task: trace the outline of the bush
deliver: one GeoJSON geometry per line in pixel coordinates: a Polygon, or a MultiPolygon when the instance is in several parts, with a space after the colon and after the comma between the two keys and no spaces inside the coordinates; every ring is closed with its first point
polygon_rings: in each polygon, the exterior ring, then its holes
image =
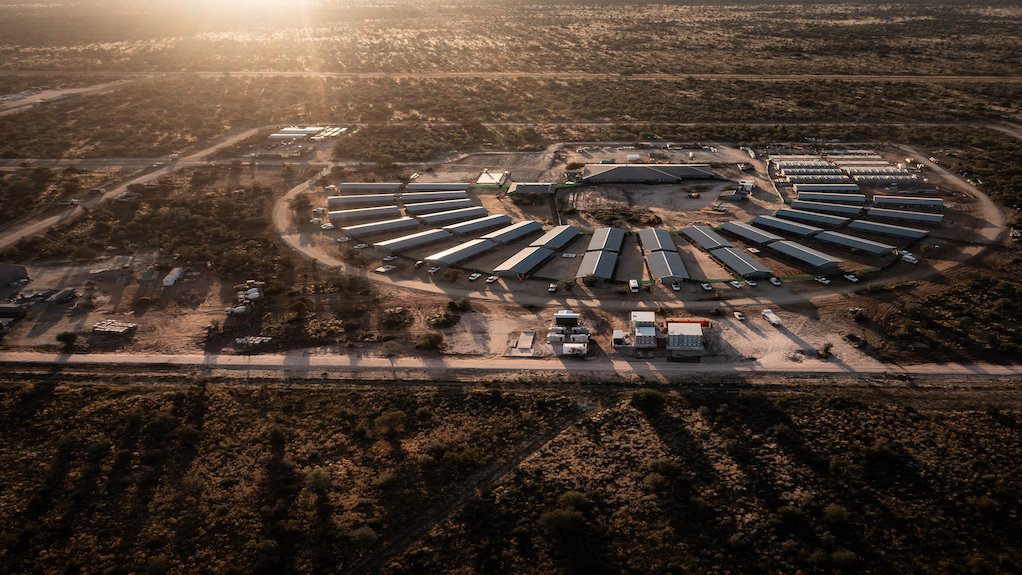
{"type": "Polygon", "coordinates": [[[564,539],[572,537],[585,527],[585,518],[578,510],[559,508],[542,514],[539,519],[539,525],[545,534],[555,539],[564,539]]]}
{"type": "Polygon", "coordinates": [[[417,336],[415,340],[415,347],[420,349],[438,351],[443,349],[444,345],[444,338],[442,334],[438,332],[429,332],[417,336]]]}
{"type": "Polygon", "coordinates": [[[379,432],[387,436],[393,436],[404,429],[404,424],[407,419],[407,414],[400,410],[395,409],[383,413],[374,420],[374,428],[379,432]]]}
{"type": "Polygon", "coordinates": [[[65,350],[69,351],[73,349],[78,338],[78,333],[67,331],[59,333],[56,337],[56,341],[64,345],[65,350]]]}
{"type": "Polygon", "coordinates": [[[587,509],[593,504],[585,495],[577,491],[567,491],[558,498],[557,503],[560,508],[568,509],[572,509],[580,511],[587,509]]]}
{"type": "Polygon", "coordinates": [[[839,526],[844,524],[848,521],[849,513],[845,507],[836,503],[830,503],[823,508],[822,513],[823,520],[828,524],[834,526],[839,526]]]}
{"type": "Polygon", "coordinates": [[[659,413],[663,408],[666,403],[666,396],[662,393],[658,391],[649,389],[644,389],[633,392],[631,398],[631,405],[648,415],[659,413]]]}

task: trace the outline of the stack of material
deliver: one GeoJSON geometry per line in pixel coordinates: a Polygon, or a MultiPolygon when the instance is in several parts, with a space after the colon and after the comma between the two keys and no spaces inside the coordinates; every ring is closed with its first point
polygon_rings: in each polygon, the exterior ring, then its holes
{"type": "Polygon", "coordinates": [[[137,324],[121,322],[111,319],[107,319],[94,324],[91,331],[96,334],[107,334],[124,336],[133,334],[137,328],[137,324]]]}

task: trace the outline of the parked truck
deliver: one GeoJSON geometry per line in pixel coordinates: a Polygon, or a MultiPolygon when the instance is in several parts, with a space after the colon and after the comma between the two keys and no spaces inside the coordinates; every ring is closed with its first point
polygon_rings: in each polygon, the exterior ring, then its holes
{"type": "Polygon", "coordinates": [[[780,317],[775,314],[771,309],[764,309],[761,313],[762,317],[766,319],[770,324],[774,326],[778,326],[782,325],[782,321],[780,317]]]}

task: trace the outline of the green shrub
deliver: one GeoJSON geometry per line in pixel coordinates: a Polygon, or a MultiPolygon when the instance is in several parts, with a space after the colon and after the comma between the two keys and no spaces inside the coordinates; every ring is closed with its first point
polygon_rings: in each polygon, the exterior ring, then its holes
{"type": "Polygon", "coordinates": [[[659,413],[663,408],[666,403],[666,396],[661,392],[650,389],[643,389],[632,392],[631,399],[631,405],[648,415],[659,413]]]}

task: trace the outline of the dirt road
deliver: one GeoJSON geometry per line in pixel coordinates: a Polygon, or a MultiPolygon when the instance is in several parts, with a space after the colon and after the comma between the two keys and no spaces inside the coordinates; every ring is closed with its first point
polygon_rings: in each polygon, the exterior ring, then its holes
{"type": "Polygon", "coordinates": [[[1022,377],[1022,365],[968,364],[951,363],[941,364],[894,365],[866,359],[852,363],[811,359],[799,362],[787,361],[694,364],[638,359],[605,359],[581,360],[569,359],[410,357],[384,358],[335,353],[311,354],[305,349],[283,354],[252,355],[188,354],[169,355],[125,353],[68,354],[27,352],[0,352],[0,364],[63,366],[162,367],[202,368],[234,371],[257,370],[312,374],[369,370],[401,372],[407,371],[428,372],[438,377],[450,372],[483,374],[492,373],[510,373],[526,370],[533,373],[562,374],[584,378],[604,378],[615,375],[626,377],[640,376],[649,380],[665,382],[681,376],[703,374],[732,375],[767,373],[798,375],[857,376],[873,374],[899,374],[912,376],[997,377],[1022,377]]]}

